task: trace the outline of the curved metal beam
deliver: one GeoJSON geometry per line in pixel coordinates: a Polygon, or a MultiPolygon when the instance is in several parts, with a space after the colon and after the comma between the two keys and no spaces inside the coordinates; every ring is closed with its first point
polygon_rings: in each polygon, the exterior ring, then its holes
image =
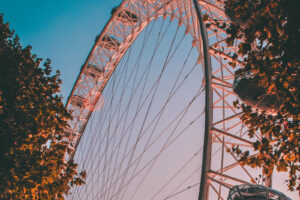
{"type": "Polygon", "coordinates": [[[202,162],[202,169],[199,194],[198,200],[208,200],[208,191],[209,187],[208,180],[208,172],[211,167],[211,159],[212,137],[211,132],[213,120],[213,109],[212,111],[213,102],[212,81],[212,73],[211,60],[209,52],[208,39],[207,33],[205,25],[203,21],[203,17],[197,0],[193,0],[197,15],[199,23],[202,42],[203,56],[204,61],[205,77],[205,121],[204,144],[202,162]]]}

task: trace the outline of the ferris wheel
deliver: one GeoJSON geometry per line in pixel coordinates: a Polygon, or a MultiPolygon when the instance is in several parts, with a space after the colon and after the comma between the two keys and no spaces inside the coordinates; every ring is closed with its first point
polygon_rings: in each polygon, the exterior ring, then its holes
{"type": "Polygon", "coordinates": [[[234,109],[233,102],[237,98],[232,86],[235,79],[234,70],[228,64],[231,60],[227,53],[236,51],[236,47],[227,47],[225,40],[227,36],[225,31],[217,26],[215,22],[226,24],[231,22],[225,14],[222,1],[210,0],[193,1],[189,0],[124,0],[120,5],[112,10],[112,16],[96,39],[94,45],[81,70],[67,102],[67,109],[72,112],[73,118],[69,123],[70,127],[65,133],[75,151],[71,156],[79,165],[79,169],[87,172],[86,185],[72,188],[68,199],[103,199],[108,200],[145,199],[227,199],[230,190],[237,185],[257,183],[261,170],[243,166],[235,155],[229,151],[232,145],[238,145],[254,154],[252,144],[256,139],[260,139],[260,135],[254,134],[253,140],[249,139],[247,129],[240,119],[241,111],[234,109]]]}

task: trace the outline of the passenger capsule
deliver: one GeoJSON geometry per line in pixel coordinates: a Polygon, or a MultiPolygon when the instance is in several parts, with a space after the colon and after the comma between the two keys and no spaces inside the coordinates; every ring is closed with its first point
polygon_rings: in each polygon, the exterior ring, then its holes
{"type": "Polygon", "coordinates": [[[85,73],[89,76],[94,77],[92,78],[97,78],[101,76],[104,72],[104,68],[99,69],[96,65],[89,65],[91,64],[87,65],[87,67],[85,71],[85,73]]]}
{"type": "Polygon", "coordinates": [[[69,138],[71,135],[71,131],[68,130],[64,132],[64,136],[67,138],[69,138]]]}
{"type": "MultiPolygon", "coordinates": [[[[242,17],[238,17],[236,16],[236,12],[231,9],[225,9],[225,14],[230,18],[233,23],[240,25],[240,27],[241,27],[245,28],[248,24],[250,22],[251,18],[252,17],[254,13],[254,9],[255,5],[253,2],[248,2],[248,7],[243,7],[246,9],[243,11],[247,13],[242,17]]],[[[241,1],[242,0],[235,0],[236,4],[239,5],[241,1]]]]}
{"type": "Polygon", "coordinates": [[[233,86],[233,90],[239,97],[244,103],[250,106],[260,108],[258,109],[264,110],[268,113],[272,113],[276,112],[281,104],[281,102],[279,98],[275,95],[267,94],[267,90],[264,86],[259,86],[257,82],[254,78],[249,75],[246,75],[242,77],[240,76],[236,76],[235,79],[233,86]]]}
{"type": "Polygon", "coordinates": [[[70,103],[75,106],[79,108],[82,108],[85,102],[85,99],[83,97],[76,95],[74,95],[71,100],[70,103]]]}
{"type": "MultiPolygon", "coordinates": [[[[102,46],[107,49],[112,49],[116,51],[118,50],[120,44],[116,39],[111,36],[108,35],[104,35],[101,39],[100,43],[98,44],[101,46],[102,46]]],[[[97,36],[96,39],[97,42],[99,36],[97,36]]]]}
{"type": "Polygon", "coordinates": [[[282,193],[278,191],[261,185],[249,184],[245,184],[241,185],[237,185],[230,189],[229,194],[227,200],[292,200],[286,196],[282,193]]]}
{"type": "MultiPolygon", "coordinates": [[[[135,14],[125,9],[122,9],[119,13],[118,12],[117,19],[123,22],[124,23],[137,23],[138,21],[138,16],[135,14]]],[[[112,9],[111,13],[112,15],[117,11],[118,7],[116,7],[112,9]]]]}

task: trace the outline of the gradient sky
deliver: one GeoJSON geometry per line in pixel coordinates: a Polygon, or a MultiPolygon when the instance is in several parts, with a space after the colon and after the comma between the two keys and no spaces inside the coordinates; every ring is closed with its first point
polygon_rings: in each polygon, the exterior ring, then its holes
{"type": "Polygon", "coordinates": [[[33,0],[1,0],[0,13],[4,13],[4,20],[10,24],[10,28],[15,30],[17,34],[21,39],[21,44],[24,46],[30,45],[33,47],[32,52],[44,59],[51,58],[53,71],[59,69],[61,72],[61,78],[63,82],[61,90],[65,101],[68,96],[79,72],[81,66],[84,62],[94,42],[96,35],[100,32],[111,15],[110,13],[112,8],[120,4],[120,0],[110,1],[112,0],[91,0],[87,1],[81,0],[53,0],[49,1],[33,0]]]}
{"type": "MultiPolygon", "coordinates": [[[[65,102],[69,94],[81,67],[94,43],[96,35],[100,33],[105,24],[111,16],[110,12],[112,8],[120,4],[121,0],[58,0],[47,1],[43,0],[1,0],[0,13],[3,13],[5,22],[9,22],[10,28],[15,30],[17,34],[21,39],[21,43],[24,47],[30,44],[33,47],[32,52],[44,59],[50,58],[52,61],[52,67],[54,71],[58,69],[61,71],[61,78],[63,82],[61,90],[65,102]]],[[[296,194],[286,193],[293,198],[297,198],[296,194]]]]}

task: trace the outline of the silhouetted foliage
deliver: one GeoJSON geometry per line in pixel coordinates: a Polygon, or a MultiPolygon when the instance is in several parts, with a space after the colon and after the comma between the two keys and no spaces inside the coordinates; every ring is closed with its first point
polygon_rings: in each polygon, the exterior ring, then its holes
{"type": "Polygon", "coordinates": [[[282,104],[277,108],[275,113],[269,113],[236,101],[235,106],[244,110],[241,119],[249,129],[249,136],[253,138],[253,133],[260,132],[262,139],[255,142],[254,147],[258,154],[253,157],[249,157],[249,151],[243,151],[237,146],[233,147],[232,151],[238,155],[243,164],[249,165],[256,168],[258,166],[263,167],[265,175],[270,175],[275,167],[279,171],[289,171],[288,185],[290,190],[296,190],[300,191],[300,135],[299,131],[300,123],[299,119],[300,103],[299,95],[300,91],[300,73],[300,0],[225,0],[225,12],[232,19],[232,23],[228,26],[224,28],[229,36],[226,41],[229,46],[239,45],[238,52],[229,55],[236,61],[231,62],[232,67],[236,67],[238,61],[243,64],[243,68],[237,69],[236,74],[242,76],[246,74],[251,74],[252,78],[257,82],[259,86],[266,87],[267,95],[276,95],[282,104]]]}
{"type": "Polygon", "coordinates": [[[51,75],[50,59],[45,62],[41,68],[42,59],[36,57],[36,55],[32,55],[30,46],[23,48],[20,44],[19,39],[9,27],[9,24],[4,22],[2,13],[0,16],[0,199],[64,199],[64,193],[66,194],[73,185],[78,185],[83,184],[84,172],[80,174],[76,171],[77,165],[72,160],[66,161],[66,153],[69,147],[67,142],[63,140],[63,131],[67,124],[67,120],[70,119],[70,115],[63,105],[61,96],[56,95],[59,91],[61,82],[58,71],[55,75],[51,75]]]}

